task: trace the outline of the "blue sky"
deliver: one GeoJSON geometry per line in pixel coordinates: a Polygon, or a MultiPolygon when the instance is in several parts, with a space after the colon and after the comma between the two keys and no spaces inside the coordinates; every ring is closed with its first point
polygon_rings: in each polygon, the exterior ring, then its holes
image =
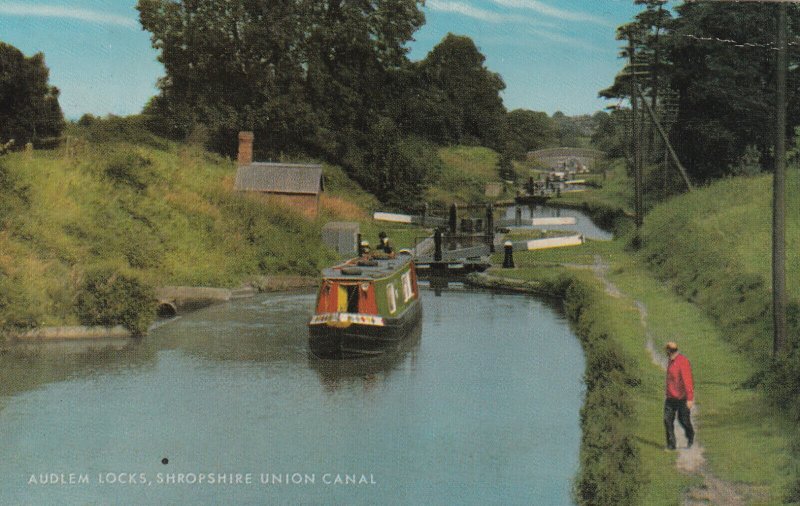
{"type": "MultiPolygon", "coordinates": [[[[427,0],[425,11],[427,22],[410,45],[412,59],[420,59],[449,32],[470,36],[487,58],[486,66],[502,75],[507,87],[503,96],[507,109],[523,108],[553,112],[560,110],[568,114],[592,113],[606,104],[597,97],[597,91],[610,84],[621,63],[617,58],[619,42],[614,40],[615,26],[631,19],[638,9],[631,0],[427,0]]],[[[136,0],[0,0],[0,40],[18,47],[28,55],[42,51],[51,72],[51,83],[62,89],[61,104],[67,117],[74,119],[88,112],[96,115],[136,113],[157,90],[155,84],[164,71],[150,45],[148,33],[141,30],[135,8],[136,0]]]]}

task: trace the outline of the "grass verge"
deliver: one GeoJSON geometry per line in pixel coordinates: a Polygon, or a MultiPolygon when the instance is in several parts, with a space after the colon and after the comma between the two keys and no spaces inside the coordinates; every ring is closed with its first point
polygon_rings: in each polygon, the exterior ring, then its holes
{"type": "MultiPolygon", "coordinates": [[[[761,391],[741,387],[743,383],[756,372],[758,364],[736,351],[717,324],[701,307],[684,300],[652,276],[635,256],[625,251],[621,242],[590,242],[580,247],[515,254],[516,269],[492,271],[496,275],[551,285],[562,276],[579,279],[593,291],[588,315],[578,329],[586,325],[599,335],[607,334],[623,354],[631,359],[630,369],[640,383],[625,390],[632,404],[632,415],[624,422],[632,434],[640,457],[641,486],[638,495],[638,504],[659,505],[678,505],[689,489],[702,484],[701,476],[681,474],[676,468],[675,453],[665,453],[662,417],[664,373],[653,361],[652,355],[645,347],[648,333],[657,346],[668,340],[678,341],[693,365],[695,373],[698,419],[698,443],[704,447],[708,471],[731,486],[751,504],[781,504],[786,498],[794,479],[796,464],[790,456],[792,426],[786,416],[768,402],[761,391]],[[603,285],[591,272],[598,256],[607,264],[606,279],[620,290],[619,296],[596,295],[603,285]],[[646,308],[646,318],[642,318],[640,307],[646,308]]],[[[628,483],[633,488],[638,481],[634,480],[628,483]]]]}

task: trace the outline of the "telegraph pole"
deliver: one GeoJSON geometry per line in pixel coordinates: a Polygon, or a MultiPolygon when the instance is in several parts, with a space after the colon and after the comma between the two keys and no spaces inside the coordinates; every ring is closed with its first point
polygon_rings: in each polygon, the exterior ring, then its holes
{"type": "Polygon", "coordinates": [[[787,339],[786,302],[786,249],[785,230],[786,200],[786,76],[788,63],[787,48],[787,2],[780,2],[778,6],[777,48],[776,105],[777,110],[776,119],[775,166],[773,190],[773,227],[772,270],[773,292],[773,321],[774,327],[773,356],[777,358],[785,351],[787,339]]]}
{"type": "Polygon", "coordinates": [[[631,91],[630,95],[631,99],[632,123],[631,134],[633,166],[634,174],[634,199],[635,221],[638,237],[640,229],[643,223],[642,188],[641,161],[639,145],[638,118],[638,93],[637,72],[635,60],[635,45],[632,31],[629,31],[628,36],[629,43],[628,49],[631,71],[631,91]]]}
{"type": "MultiPolygon", "coordinates": [[[[770,2],[777,3],[777,47],[776,94],[775,171],[773,182],[773,220],[772,243],[772,280],[773,310],[773,357],[777,358],[786,351],[787,336],[786,299],[786,252],[785,229],[786,199],[786,76],[788,64],[787,37],[787,3],[798,3],[797,0],[704,0],[724,2],[738,1],[751,2],[770,2]]],[[[690,1],[704,1],[702,0],[686,0],[690,1]]]]}

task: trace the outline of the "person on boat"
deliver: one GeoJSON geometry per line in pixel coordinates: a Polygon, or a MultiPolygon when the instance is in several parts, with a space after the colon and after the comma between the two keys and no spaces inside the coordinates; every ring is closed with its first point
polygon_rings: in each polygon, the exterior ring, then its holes
{"type": "Polygon", "coordinates": [[[360,250],[362,258],[363,257],[369,257],[370,255],[370,246],[368,241],[362,241],[360,245],[360,250]]]}
{"type": "Polygon", "coordinates": [[[390,244],[388,237],[385,232],[381,231],[379,234],[379,243],[378,250],[380,250],[387,254],[393,254],[393,249],[390,244]]]}
{"type": "Polygon", "coordinates": [[[666,377],[666,397],[664,407],[664,422],[666,431],[667,449],[672,450],[676,449],[676,441],[674,429],[675,414],[686,435],[688,448],[692,447],[695,434],[691,421],[690,413],[694,403],[694,389],[691,365],[688,359],[678,352],[678,345],[674,342],[667,342],[665,348],[669,360],[666,377]]]}

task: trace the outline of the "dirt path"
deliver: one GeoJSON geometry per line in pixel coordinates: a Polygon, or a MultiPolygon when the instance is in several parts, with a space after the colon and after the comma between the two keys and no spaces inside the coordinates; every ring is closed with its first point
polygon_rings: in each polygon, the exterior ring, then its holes
{"type": "MultiPolygon", "coordinates": [[[[687,506],[706,505],[711,504],[723,506],[737,506],[745,504],[746,486],[740,486],[720,479],[711,472],[704,456],[704,448],[697,439],[692,448],[686,449],[687,441],[681,427],[676,427],[677,446],[676,467],[683,473],[703,477],[703,485],[688,490],[684,496],[683,505],[687,506]]],[[[646,305],[642,301],[636,300],[633,303],[640,315],[640,320],[645,331],[644,347],[649,352],[653,364],[666,371],[667,359],[660,349],[662,340],[653,335],[648,324],[648,313],[646,305]]],[[[595,255],[593,270],[597,278],[603,283],[606,293],[615,298],[621,298],[625,296],[607,277],[609,265],[605,263],[600,255],[595,255]]],[[[699,409],[695,405],[691,413],[693,426],[698,427],[699,409]]]]}

